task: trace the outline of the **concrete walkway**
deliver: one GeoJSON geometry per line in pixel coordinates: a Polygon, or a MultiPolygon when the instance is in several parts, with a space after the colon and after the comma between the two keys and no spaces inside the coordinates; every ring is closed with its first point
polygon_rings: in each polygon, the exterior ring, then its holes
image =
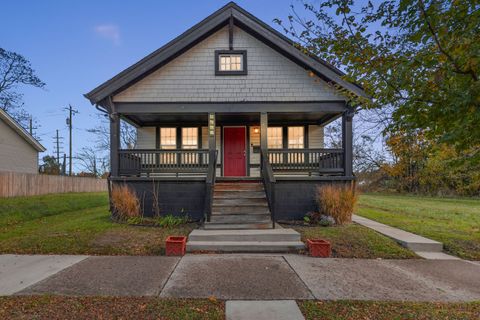
{"type": "Polygon", "coordinates": [[[0,255],[0,295],[9,295],[19,291],[53,275],[64,269],[73,265],[87,258],[87,256],[55,255],[13,255],[8,254],[4,255],[0,255]]]}
{"type": "Polygon", "coordinates": [[[426,259],[437,260],[460,260],[460,258],[443,253],[443,244],[440,242],[417,235],[403,230],[380,223],[357,215],[353,215],[352,220],[353,222],[374,230],[394,240],[403,246],[413,251],[418,255],[426,259]]]}
{"type": "Polygon", "coordinates": [[[219,299],[230,300],[291,300],[306,299],[335,300],[339,299],[413,301],[469,301],[480,300],[480,265],[460,260],[425,260],[321,259],[302,255],[228,254],[218,255],[187,255],[181,258],[170,257],[114,256],[88,257],[28,256],[15,256],[17,265],[29,266],[16,270],[8,263],[11,255],[0,255],[0,286],[3,296],[14,293],[19,295],[48,294],[91,296],[154,296],[178,298],[208,298],[213,296],[219,299]],[[43,259],[57,261],[62,266],[50,271],[51,276],[38,270],[45,270],[43,259]],[[5,284],[23,282],[22,285],[10,286],[5,290],[5,284]],[[44,275],[36,277],[30,275],[40,273],[44,275]]]}

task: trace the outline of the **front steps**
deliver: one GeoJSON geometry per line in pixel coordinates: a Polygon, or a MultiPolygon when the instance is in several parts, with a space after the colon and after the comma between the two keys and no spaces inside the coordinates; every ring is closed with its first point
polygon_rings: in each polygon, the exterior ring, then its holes
{"type": "Polygon", "coordinates": [[[257,180],[239,181],[223,181],[215,183],[212,211],[210,222],[206,222],[203,229],[194,230],[190,233],[187,244],[187,252],[194,252],[205,251],[212,252],[293,252],[306,248],[300,239],[300,234],[292,229],[284,229],[277,224],[274,230],[263,184],[257,180]]]}
{"type": "Polygon", "coordinates": [[[207,230],[224,230],[253,229],[268,229],[272,228],[272,223],[265,193],[262,183],[257,180],[239,181],[235,182],[229,181],[216,183],[214,189],[214,194],[210,221],[205,223],[204,228],[207,230]]]}
{"type": "Polygon", "coordinates": [[[292,229],[284,229],[279,226],[274,229],[260,230],[259,229],[243,230],[207,230],[197,229],[192,231],[189,236],[187,244],[187,252],[209,251],[220,252],[294,252],[305,248],[304,244],[300,241],[300,234],[292,229]]]}

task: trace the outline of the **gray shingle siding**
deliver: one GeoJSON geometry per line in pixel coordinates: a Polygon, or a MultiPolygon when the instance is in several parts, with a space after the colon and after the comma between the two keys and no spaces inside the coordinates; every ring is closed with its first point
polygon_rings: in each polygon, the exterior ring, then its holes
{"type": "Polygon", "coordinates": [[[115,102],[189,102],[193,101],[202,102],[272,101],[300,101],[323,100],[335,100],[344,99],[322,80],[315,76],[310,76],[309,72],[244,31],[235,26],[234,33],[234,48],[248,51],[248,75],[242,76],[215,76],[214,57],[215,50],[228,49],[228,28],[225,27],[206,39],[158,70],[125,90],[114,97],[115,102]]]}

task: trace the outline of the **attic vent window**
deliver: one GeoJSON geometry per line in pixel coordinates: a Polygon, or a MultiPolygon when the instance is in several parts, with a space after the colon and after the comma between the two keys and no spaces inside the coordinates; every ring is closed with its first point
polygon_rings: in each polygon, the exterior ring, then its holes
{"type": "Polygon", "coordinates": [[[247,54],[245,50],[216,50],[215,53],[215,75],[247,75],[247,54]]]}

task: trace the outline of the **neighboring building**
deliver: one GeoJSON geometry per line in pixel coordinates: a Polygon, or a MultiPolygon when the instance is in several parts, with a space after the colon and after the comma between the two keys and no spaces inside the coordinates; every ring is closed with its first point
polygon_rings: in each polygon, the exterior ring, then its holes
{"type": "Polygon", "coordinates": [[[352,108],[347,105],[345,98],[334,85],[359,96],[366,97],[361,88],[342,79],[342,73],[325,62],[304,54],[294,46],[293,42],[235,4],[229,3],[172,41],[85,95],[95,105],[111,116],[111,179],[114,184],[127,183],[136,190],[146,216],[153,215],[154,192],[158,193],[158,200],[162,214],[187,214],[193,218],[207,221],[206,228],[270,228],[273,221],[281,219],[301,219],[307,212],[315,209],[316,186],[334,183],[351,183],[354,179],[352,171],[352,108]],[[339,149],[324,149],[323,127],[339,117],[343,122],[343,147],[339,149]],[[119,119],[123,119],[137,127],[138,141],[135,149],[119,149],[119,119]]]}
{"type": "Polygon", "coordinates": [[[0,171],[6,171],[28,173],[38,173],[38,153],[46,150],[38,141],[23,128],[9,115],[0,108],[0,171]]]}

